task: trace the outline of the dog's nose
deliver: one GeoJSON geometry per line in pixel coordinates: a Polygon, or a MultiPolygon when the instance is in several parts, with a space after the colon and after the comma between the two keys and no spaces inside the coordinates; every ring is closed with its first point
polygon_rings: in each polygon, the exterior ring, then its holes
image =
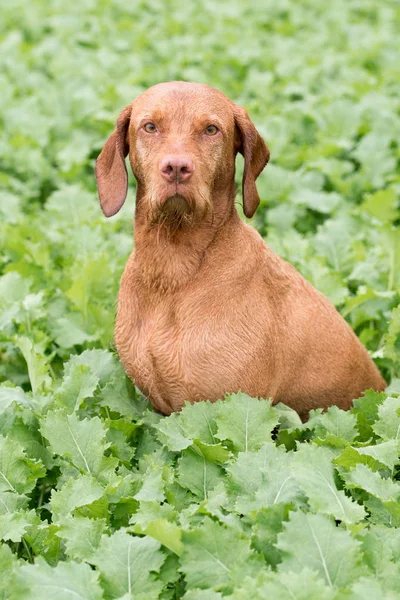
{"type": "Polygon", "coordinates": [[[192,160],[182,156],[167,156],[160,162],[160,170],[162,175],[166,180],[171,182],[175,181],[179,183],[189,180],[195,168],[192,160]]]}

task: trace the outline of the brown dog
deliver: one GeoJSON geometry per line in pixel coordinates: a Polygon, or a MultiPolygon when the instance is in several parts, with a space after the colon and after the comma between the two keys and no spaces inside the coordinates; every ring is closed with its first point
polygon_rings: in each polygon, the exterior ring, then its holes
{"type": "Polygon", "coordinates": [[[242,221],[235,208],[235,158],[238,151],[244,156],[243,197],[245,216],[252,217],[259,203],[255,181],[269,160],[269,151],[244,109],[235,105],[222,93],[206,85],[182,82],[155,85],[121,111],[115,130],[107,141],[96,163],[96,175],[101,206],[105,216],[115,215],[124,203],[128,182],[125,158],[127,154],[138,185],[135,222],[135,249],[128,261],[121,281],[115,337],[116,345],[125,370],[158,411],[167,414],[180,409],[185,401],[214,400],[224,397],[225,393],[241,390],[254,397],[271,398],[293,407],[304,418],[310,409],[335,404],[346,410],[365,389],[383,390],[385,383],[364,347],[330,302],[310,285],[294,268],[272,252],[257,232],[242,221]]]}

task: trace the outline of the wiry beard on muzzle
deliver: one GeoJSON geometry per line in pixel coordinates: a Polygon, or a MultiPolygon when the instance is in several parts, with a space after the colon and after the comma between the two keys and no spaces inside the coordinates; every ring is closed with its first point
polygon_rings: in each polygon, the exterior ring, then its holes
{"type": "Polygon", "coordinates": [[[150,208],[148,218],[149,230],[158,225],[164,227],[172,234],[181,231],[185,231],[193,229],[204,219],[211,209],[212,205],[208,191],[196,189],[196,198],[188,193],[184,197],[179,194],[169,197],[162,203],[148,196],[146,200],[150,208]]]}

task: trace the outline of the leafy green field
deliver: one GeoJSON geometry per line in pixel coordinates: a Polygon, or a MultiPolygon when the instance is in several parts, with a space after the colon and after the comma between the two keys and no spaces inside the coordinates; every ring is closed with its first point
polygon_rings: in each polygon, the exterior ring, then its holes
{"type": "Polygon", "coordinates": [[[394,600],[400,597],[400,169],[400,51],[398,42],[399,4],[394,0],[309,0],[249,3],[244,0],[188,2],[174,0],[73,2],[12,0],[0,8],[0,240],[0,599],[240,600],[394,600]],[[258,181],[262,204],[253,222],[271,246],[332,300],[370,351],[390,385],[386,393],[368,392],[351,411],[314,411],[305,426],[289,409],[239,395],[212,404],[202,402],[166,419],[153,412],[125,376],[111,345],[119,278],[132,246],[134,181],[122,213],[106,221],[97,203],[93,164],[122,107],[151,84],[176,78],[213,84],[247,109],[271,148],[271,162],[258,181]]]}

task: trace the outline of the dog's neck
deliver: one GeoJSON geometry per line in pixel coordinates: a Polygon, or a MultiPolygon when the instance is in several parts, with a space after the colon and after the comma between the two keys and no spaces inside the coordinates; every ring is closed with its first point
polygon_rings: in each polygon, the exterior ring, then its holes
{"type": "Polygon", "coordinates": [[[230,194],[223,197],[213,198],[213,206],[219,208],[207,214],[203,220],[191,229],[171,231],[167,226],[160,224],[150,227],[145,209],[138,198],[136,206],[134,232],[135,244],[135,261],[139,268],[142,284],[155,293],[173,293],[189,284],[200,270],[208,249],[217,244],[222,230],[229,228],[235,229],[240,223],[240,218],[234,206],[234,191],[230,194]]]}

